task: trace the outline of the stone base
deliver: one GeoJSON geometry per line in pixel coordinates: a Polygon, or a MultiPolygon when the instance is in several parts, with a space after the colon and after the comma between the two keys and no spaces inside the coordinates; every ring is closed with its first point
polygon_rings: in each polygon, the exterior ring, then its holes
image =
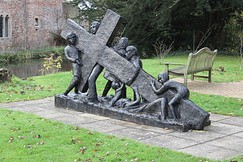
{"type": "MultiPolygon", "coordinates": [[[[115,119],[122,120],[139,124],[157,127],[166,128],[172,129],[185,132],[186,131],[193,129],[195,129],[192,124],[191,124],[187,121],[185,121],[170,119],[161,120],[159,116],[149,114],[145,113],[133,113],[129,112],[125,109],[121,108],[107,107],[107,102],[104,98],[99,98],[99,102],[98,103],[94,103],[88,102],[87,98],[85,94],[73,95],[75,94],[69,94],[68,96],[60,95],[55,96],[55,106],[61,108],[65,108],[72,109],[77,111],[89,113],[102,116],[109,117],[115,119]]],[[[205,125],[211,125],[209,119],[205,125]]]]}

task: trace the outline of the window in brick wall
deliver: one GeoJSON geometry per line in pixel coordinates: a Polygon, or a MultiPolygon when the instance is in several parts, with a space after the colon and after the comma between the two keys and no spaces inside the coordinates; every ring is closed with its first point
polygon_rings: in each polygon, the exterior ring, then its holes
{"type": "Polygon", "coordinates": [[[9,18],[8,14],[5,18],[5,34],[4,32],[5,36],[5,37],[9,37],[9,18]]]}
{"type": "Polygon", "coordinates": [[[3,37],[3,15],[1,15],[0,18],[0,37],[3,37]]]}
{"type": "Polygon", "coordinates": [[[39,18],[37,17],[35,17],[35,25],[34,23],[35,27],[39,27],[40,26],[39,22],[39,18]]]}

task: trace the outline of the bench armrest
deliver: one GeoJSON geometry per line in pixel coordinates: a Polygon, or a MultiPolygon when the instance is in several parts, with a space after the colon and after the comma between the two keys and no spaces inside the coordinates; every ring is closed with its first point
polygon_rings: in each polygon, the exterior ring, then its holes
{"type": "Polygon", "coordinates": [[[167,66],[168,65],[175,65],[182,66],[186,66],[186,64],[178,63],[164,62],[166,63],[161,63],[167,66]]]}
{"type": "Polygon", "coordinates": [[[177,63],[166,62],[161,64],[164,64],[166,66],[165,71],[169,72],[168,71],[169,69],[169,65],[173,65],[182,66],[188,66],[186,64],[178,63],[177,63]]]}

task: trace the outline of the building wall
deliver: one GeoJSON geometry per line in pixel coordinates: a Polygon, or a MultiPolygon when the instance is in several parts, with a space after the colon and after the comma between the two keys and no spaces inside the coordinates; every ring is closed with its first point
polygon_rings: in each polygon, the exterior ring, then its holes
{"type": "Polygon", "coordinates": [[[9,17],[9,33],[8,37],[0,37],[0,52],[24,50],[27,49],[34,49],[53,45],[53,41],[51,33],[56,33],[61,30],[64,21],[63,14],[62,0],[0,0],[0,17],[2,14],[4,18],[7,14],[9,17]]]}

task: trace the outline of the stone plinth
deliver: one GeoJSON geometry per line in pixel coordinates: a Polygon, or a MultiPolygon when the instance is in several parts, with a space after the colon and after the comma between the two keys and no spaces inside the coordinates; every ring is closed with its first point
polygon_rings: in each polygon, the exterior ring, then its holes
{"type": "MultiPolygon", "coordinates": [[[[150,115],[152,114],[140,113],[132,113],[123,108],[109,107],[108,108],[107,103],[109,103],[109,99],[105,98],[99,98],[99,102],[98,103],[94,103],[88,102],[87,97],[85,94],[73,95],[75,94],[69,94],[68,96],[60,95],[55,96],[55,106],[59,108],[72,109],[77,111],[84,112],[107,117],[120,120],[127,121],[143,125],[145,125],[157,127],[166,128],[182,131],[184,132],[193,129],[197,129],[195,126],[188,121],[184,120],[179,120],[169,119],[161,120],[158,116],[150,115]]],[[[209,116],[206,116],[204,126],[210,125],[209,116]]],[[[204,129],[202,128],[204,127],[200,128],[199,129],[204,129]]]]}

